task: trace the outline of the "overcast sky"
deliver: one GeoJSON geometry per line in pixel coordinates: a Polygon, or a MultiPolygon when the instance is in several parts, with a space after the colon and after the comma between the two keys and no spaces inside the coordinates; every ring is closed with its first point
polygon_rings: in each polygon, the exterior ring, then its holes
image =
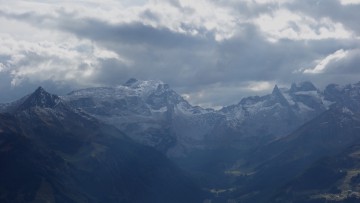
{"type": "Polygon", "coordinates": [[[287,86],[294,82],[311,81],[321,89],[328,83],[346,84],[360,81],[360,0],[120,0],[66,0],[62,1],[42,0],[0,0],[0,102],[10,101],[32,91],[39,85],[54,93],[63,94],[71,90],[93,86],[114,86],[122,84],[130,78],[145,80],[162,80],[192,103],[206,107],[227,105],[236,103],[243,97],[249,95],[260,95],[271,92],[274,85],[287,86]]]}

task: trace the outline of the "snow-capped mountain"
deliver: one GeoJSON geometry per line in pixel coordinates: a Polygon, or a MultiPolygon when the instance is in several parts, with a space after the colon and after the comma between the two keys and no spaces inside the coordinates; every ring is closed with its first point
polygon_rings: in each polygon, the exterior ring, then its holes
{"type": "Polygon", "coordinates": [[[189,103],[166,84],[160,81],[142,81],[131,79],[124,84],[116,87],[107,87],[91,88],[74,91],[61,97],[75,107],[94,116],[107,123],[115,126],[128,134],[134,139],[140,143],[155,147],[171,156],[178,156],[183,155],[195,149],[199,149],[233,146],[244,144],[244,139],[257,139],[256,144],[267,142],[285,136],[306,122],[328,109],[335,101],[329,97],[330,93],[325,94],[309,82],[294,84],[288,89],[275,86],[271,94],[267,95],[243,98],[238,104],[225,107],[217,111],[190,105],[189,103]]]}
{"type": "Polygon", "coordinates": [[[342,86],[341,85],[331,84],[326,87],[324,91],[324,95],[325,99],[336,105],[343,106],[354,112],[359,112],[360,110],[360,82],[355,84],[350,84],[342,86]]]}
{"type": "Polygon", "coordinates": [[[19,112],[27,109],[34,108],[41,108],[45,109],[60,108],[66,105],[61,99],[59,96],[51,94],[45,91],[42,87],[38,87],[32,94],[27,95],[20,99],[13,102],[8,103],[0,105],[0,112],[12,112],[10,113],[19,112]]]}
{"type": "Polygon", "coordinates": [[[166,84],[160,81],[142,81],[131,79],[122,85],[115,87],[103,87],[91,88],[74,91],[64,96],[54,98],[41,88],[37,89],[33,95],[26,96],[20,100],[0,106],[0,112],[8,111],[14,111],[19,108],[24,108],[28,106],[49,107],[68,105],[75,107],[79,113],[89,114],[108,124],[114,125],[140,143],[154,147],[170,156],[181,156],[195,150],[223,147],[231,147],[240,148],[244,146],[253,147],[285,136],[328,109],[333,105],[340,105],[351,112],[360,110],[360,83],[342,86],[332,84],[326,87],[324,91],[319,90],[310,81],[297,84],[292,84],[290,88],[280,88],[276,85],[270,95],[247,97],[240,100],[238,104],[228,106],[219,110],[205,109],[197,106],[193,106],[173,90],[166,84]]]}
{"type": "Polygon", "coordinates": [[[238,104],[226,107],[220,110],[220,113],[226,116],[226,125],[245,136],[259,136],[268,137],[272,139],[275,137],[281,137],[286,135],[301,125],[318,115],[322,112],[329,108],[330,101],[325,99],[322,92],[315,87],[311,82],[304,82],[297,84],[292,84],[291,89],[284,88],[280,89],[276,84],[271,94],[260,97],[259,96],[244,98],[238,104]]]}
{"type": "Polygon", "coordinates": [[[41,87],[37,88],[34,93],[29,96],[23,104],[22,104],[24,108],[35,107],[49,108],[53,108],[54,107],[60,103],[60,99],[58,96],[51,94],[47,92],[41,87]]]}
{"type": "Polygon", "coordinates": [[[84,89],[72,92],[62,98],[75,107],[80,109],[92,115],[109,124],[112,124],[128,134],[140,143],[155,147],[160,151],[177,154],[182,153],[189,148],[202,148],[203,144],[204,136],[210,132],[217,117],[222,117],[213,110],[196,107],[191,105],[167,85],[160,81],[139,81],[135,79],[131,79],[123,85],[115,87],[105,87],[84,89]]]}

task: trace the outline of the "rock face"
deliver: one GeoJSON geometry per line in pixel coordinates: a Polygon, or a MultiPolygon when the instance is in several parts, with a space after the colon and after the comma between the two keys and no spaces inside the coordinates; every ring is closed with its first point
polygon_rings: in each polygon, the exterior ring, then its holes
{"type": "Polygon", "coordinates": [[[93,88],[75,91],[62,98],[67,101],[73,106],[96,117],[105,122],[113,125],[130,135],[135,140],[143,144],[154,147],[163,152],[176,155],[180,155],[190,148],[202,148],[203,144],[204,136],[209,133],[217,120],[223,116],[212,110],[192,106],[166,84],[160,81],[140,81],[131,79],[123,85],[112,88],[93,88]]]}
{"type": "Polygon", "coordinates": [[[359,111],[360,109],[360,82],[356,84],[351,84],[343,86],[332,84],[327,86],[324,91],[324,95],[325,99],[339,106],[346,106],[349,110],[354,111],[359,111]]]}
{"type": "Polygon", "coordinates": [[[123,85],[116,87],[93,88],[80,90],[72,92],[62,98],[73,106],[86,112],[107,123],[115,126],[128,134],[140,143],[154,147],[170,156],[183,156],[194,150],[223,147],[243,147],[243,139],[255,139],[261,144],[286,135],[330,107],[331,101],[326,100],[324,94],[311,83],[307,82],[292,85],[290,89],[280,89],[275,85],[273,92],[269,95],[244,98],[238,104],[225,107],[218,111],[203,108],[191,105],[167,85],[160,81],[139,81],[135,79],[131,79],[123,85]]]}
{"type": "Polygon", "coordinates": [[[323,94],[318,90],[309,82],[298,84],[293,84],[291,89],[279,89],[276,85],[271,94],[260,97],[260,96],[244,98],[238,104],[226,107],[220,110],[220,113],[226,116],[226,125],[230,128],[234,130],[236,134],[240,134],[247,137],[266,137],[270,140],[282,137],[293,131],[301,125],[323,112],[329,107],[328,102],[324,100],[323,94]]]}
{"type": "Polygon", "coordinates": [[[141,202],[201,202],[201,192],[191,180],[162,154],[153,149],[137,144],[116,128],[112,127],[81,111],[75,110],[59,97],[48,93],[40,87],[33,94],[29,95],[18,101],[8,105],[4,109],[4,113],[0,113],[0,172],[5,175],[0,176],[0,202],[7,202],[141,202]]]}

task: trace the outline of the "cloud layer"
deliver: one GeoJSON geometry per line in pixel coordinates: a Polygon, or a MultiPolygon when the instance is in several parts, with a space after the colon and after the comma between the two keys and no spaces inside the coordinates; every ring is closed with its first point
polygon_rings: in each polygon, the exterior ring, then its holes
{"type": "Polygon", "coordinates": [[[11,100],[38,85],[44,85],[51,91],[63,93],[72,89],[90,86],[113,86],[121,84],[130,77],[142,79],[158,79],[168,83],[192,103],[204,106],[220,106],[235,103],[245,96],[270,92],[274,84],[287,85],[293,82],[310,80],[321,87],[330,82],[341,83],[356,82],[360,75],[360,45],[359,41],[360,25],[357,21],[360,17],[360,2],[356,0],[283,0],[279,1],[269,0],[155,0],[119,1],[111,0],[99,1],[95,0],[50,2],[39,0],[25,1],[17,0],[9,2],[0,0],[0,26],[4,28],[0,32],[0,93],[0,101],[11,100]]]}

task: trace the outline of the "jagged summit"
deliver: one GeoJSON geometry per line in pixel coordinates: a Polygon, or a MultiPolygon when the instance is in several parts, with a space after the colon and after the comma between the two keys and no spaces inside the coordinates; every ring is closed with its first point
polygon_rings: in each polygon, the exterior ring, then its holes
{"type": "Polygon", "coordinates": [[[39,86],[35,91],[35,93],[40,92],[41,93],[42,92],[46,92],[46,91],[43,87],[39,86]]]}
{"type": "Polygon", "coordinates": [[[124,83],[124,86],[130,86],[136,83],[137,81],[138,83],[138,80],[134,78],[130,78],[127,82],[124,83]]]}
{"type": "Polygon", "coordinates": [[[68,99],[70,97],[76,98],[85,97],[96,97],[101,100],[106,98],[111,99],[115,99],[113,98],[119,99],[124,98],[129,96],[140,97],[145,100],[151,95],[155,93],[156,94],[161,94],[165,92],[169,92],[174,91],[170,89],[169,85],[159,80],[139,80],[132,78],[123,84],[115,87],[95,87],[77,90],[71,92],[62,98],[68,99]]]}
{"type": "Polygon", "coordinates": [[[155,90],[159,88],[159,87],[162,88],[166,86],[167,87],[169,86],[162,81],[158,80],[139,80],[132,78],[125,83],[125,84],[121,86],[117,86],[120,88],[124,87],[128,87],[132,89],[136,89],[139,91],[144,91],[155,90]]]}
{"type": "Polygon", "coordinates": [[[39,87],[31,94],[30,94],[18,108],[20,110],[22,110],[35,107],[48,108],[53,108],[57,105],[58,105],[61,100],[57,95],[54,95],[47,92],[44,88],[40,87],[39,87]]]}
{"type": "Polygon", "coordinates": [[[275,100],[279,102],[283,105],[286,106],[290,104],[288,102],[276,84],[273,90],[271,95],[272,95],[275,100]]]}
{"type": "Polygon", "coordinates": [[[290,92],[308,91],[316,91],[317,89],[314,84],[309,81],[305,81],[305,82],[298,83],[294,83],[291,85],[290,92]]]}
{"type": "Polygon", "coordinates": [[[121,86],[135,87],[143,85],[156,84],[166,84],[163,81],[159,80],[139,80],[135,78],[131,78],[128,80],[122,85],[121,86]]]}
{"type": "Polygon", "coordinates": [[[275,85],[272,92],[273,96],[275,94],[281,94],[281,92],[278,87],[279,86],[275,85]]]}

